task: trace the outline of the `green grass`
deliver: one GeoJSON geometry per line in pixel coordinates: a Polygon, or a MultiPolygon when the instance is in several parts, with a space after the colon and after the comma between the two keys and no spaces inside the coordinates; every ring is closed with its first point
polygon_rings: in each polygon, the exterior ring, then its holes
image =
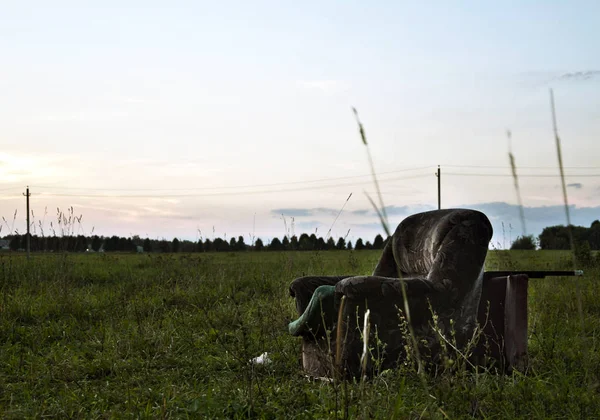
{"type": "MultiPolygon", "coordinates": [[[[0,416],[6,418],[43,417],[128,418],[331,418],[335,417],[418,418],[549,418],[600,417],[600,354],[597,334],[600,330],[599,267],[586,269],[586,277],[531,280],[529,289],[530,365],[528,372],[502,376],[481,372],[461,372],[427,377],[425,385],[411,368],[389,371],[369,381],[363,389],[355,383],[330,384],[306,380],[300,368],[300,339],[287,335],[287,324],[296,314],[293,300],[288,295],[288,285],[295,277],[311,274],[369,274],[378,260],[380,251],[146,255],[36,255],[28,262],[22,255],[0,254],[0,416]],[[582,326],[577,310],[574,282],[579,282],[585,318],[582,326]],[[253,366],[247,361],[267,351],[273,362],[265,366],[253,366]]],[[[487,269],[568,269],[571,254],[559,251],[492,251],[486,263],[487,269]]]]}

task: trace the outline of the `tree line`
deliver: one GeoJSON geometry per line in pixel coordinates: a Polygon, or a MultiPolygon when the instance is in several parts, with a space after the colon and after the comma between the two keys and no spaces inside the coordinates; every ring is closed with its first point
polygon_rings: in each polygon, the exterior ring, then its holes
{"type": "MultiPolygon", "coordinates": [[[[276,237],[267,243],[257,237],[250,243],[246,243],[243,236],[232,237],[228,240],[221,238],[207,239],[195,241],[174,239],[170,241],[165,239],[143,239],[136,235],[132,237],[120,237],[115,235],[108,237],[95,235],[91,236],[78,235],[52,236],[30,235],[30,250],[36,252],[139,252],[220,252],[259,251],[287,251],[383,249],[386,241],[381,235],[377,235],[372,243],[359,238],[354,244],[341,236],[337,241],[330,237],[326,239],[305,233],[299,236],[285,236],[281,239],[276,237]]],[[[519,237],[511,245],[511,249],[534,249],[539,248],[543,250],[567,250],[571,248],[568,228],[564,226],[551,226],[545,228],[537,238],[532,235],[519,237]]],[[[600,220],[595,220],[590,227],[571,226],[574,242],[577,247],[582,246],[591,250],[600,250],[600,220]]],[[[26,234],[14,234],[3,237],[8,241],[10,249],[15,251],[26,249],[26,234]]]]}
{"type": "MultiPolygon", "coordinates": [[[[74,236],[30,236],[30,250],[34,252],[175,252],[228,252],[251,251],[287,251],[383,249],[385,242],[381,235],[377,235],[372,243],[369,241],[363,242],[362,238],[357,239],[354,245],[341,236],[337,241],[330,237],[326,240],[315,235],[303,234],[299,237],[295,236],[289,237],[285,236],[280,240],[277,236],[266,244],[259,238],[254,238],[250,243],[246,243],[243,236],[232,237],[228,240],[221,238],[207,239],[195,241],[174,239],[170,241],[165,239],[143,239],[138,236],[128,237],[120,237],[115,235],[108,237],[95,235],[91,236],[78,235],[74,236]]],[[[25,234],[15,234],[3,237],[8,241],[10,251],[25,250],[27,238],[25,234]]]]}
{"type": "MultiPolygon", "coordinates": [[[[563,225],[545,227],[537,239],[533,235],[523,236],[516,239],[511,246],[511,249],[535,249],[538,245],[540,249],[547,250],[567,250],[571,249],[571,245],[568,227],[563,225]]],[[[600,250],[600,221],[596,220],[588,227],[570,225],[573,238],[573,242],[576,247],[589,247],[590,250],[600,250]]]]}

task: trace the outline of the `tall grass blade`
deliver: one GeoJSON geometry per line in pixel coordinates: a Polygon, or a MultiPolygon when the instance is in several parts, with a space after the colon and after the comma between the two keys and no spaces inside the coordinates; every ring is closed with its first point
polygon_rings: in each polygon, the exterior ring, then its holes
{"type": "Polygon", "coordinates": [[[367,369],[368,356],[369,346],[370,324],[370,309],[367,309],[364,315],[363,336],[363,350],[360,362],[361,364],[361,369],[362,373],[361,377],[361,381],[364,381],[366,379],[367,369]]]}
{"type": "Polygon", "coordinates": [[[520,191],[517,172],[516,167],[514,156],[512,153],[511,141],[512,137],[511,131],[507,131],[507,135],[509,144],[509,154],[508,152],[510,162],[515,191],[517,196],[520,217],[523,237],[527,236],[527,232],[523,206],[520,191]]]}
{"type": "Polygon", "coordinates": [[[343,339],[345,327],[343,324],[343,312],[344,312],[346,296],[342,296],[339,307],[338,311],[337,328],[336,345],[335,364],[335,371],[336,375],[340,375],[343,372],[341,371],[343,344],[343,339]]]}
{"type": "Polygon", "coordinates": [[[560,173],[563,197],[567,222],[567,227],[571,248],[573,251],[573,255],[574,269],[576,269],[575,250],[575,245],[572,230],[566,185],[562,158],[561,143],[558,133],[556,117],[554,97],[552,88],[550,91],[551,108],[553,128],[557,152],[558,161],[560,173]]]}
{"type": "Polygon", "coordinates": [[[368,193],[365,192],[365,194],[371,204],[376,212],[380,220],[380,222],[385,232],[388,237],[391,236],[390,230],[387,222],[377,206],[368,194],[368,193]]]}
{"type": "Polygon", "coordinates": [[[352,193],[350,193],[339,212],[338,213],[335,218],[327,233],[325,240],[327,240],[331,232],[331,231],[337,220],[341,214],[347,203],[351,197],[352,195],[352,193]]]}
{"type": "MultiPolygon", "coordinates": [[[[573,263],[573,269],[577,270],[577,260],[576,251],[569,211],[568,199],[561,150],[561,141],[558,133],[556,117],[554,97],[552,88],[550,90],[550,97],[552,118],[553,128],[557,151],[558,161],[562,186],[563,197],[567,222],[567,230],[569,238],[573,263]]],[[[580,317],[581,329],[582,335],[584,332],[584,322],[583,307],[580,286],[576,280],[575,284],[577,296],[577,302],[578,312],[580,317]]],[[[587,346],[583,345],[583,349],[587,354],[587,346]]]]}
{"type": "MultiPolygon", "coordinates": [[[[362,141],[366,148],[370,166],[374,182],[380,203],[381,208],[380,210],[365,190],[365,194],[378,215],[382,226],[388,238],[391,237],[391,234],[383,200],[379,187],[374,166],[368,146],[364,128],[358,116],[358,113],[354,107],[352,109],[355,115],[362,141]]],[[[404,312],[407,320],[410,337],[414,350],[418,366],[418,372],[425,391],[427,388],[427,384],[424,375],[424,370],[418,346],[418,342],[411,323],[411,319],[406,288],[406,284],[402,280],[402,273],[398,268],[398,278],[401,283],[401,287],[403,302],[404,312]]]]}
{"type": "MultiPolygon", "coordinates": [[[[359,131],[362,141],[366,148],[369,163],[374,183],[379,200],[380,207],[381,207],[380,211],[382,215],[380,218],[385,221],[385,225],[387,225],[388,221],[386,212],[382,196],[377,179],[375,170],[366,136],[364,128],[362,123],[359,118],[356,108],[352,107],[352,109],[359,127],[359,131]]],[[[388,229],[386,232],[390,230],[388,229]]]]}

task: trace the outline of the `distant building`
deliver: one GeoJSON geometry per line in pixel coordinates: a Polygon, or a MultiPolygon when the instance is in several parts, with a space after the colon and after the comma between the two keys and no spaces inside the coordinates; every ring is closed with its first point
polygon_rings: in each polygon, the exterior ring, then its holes
{"type": "Polygon", "coordinates": [[[5,250],[9,250],[10,248],[9,246],[10,242],[9,240],[1,239],[0,240],[0,250],[4,251],[5,250]]]}
{"type": "Polygon", "coordinates": [[[144,251],[143,246],[138,246],[136,247],[137,253],[143,253],[144,251]]]}

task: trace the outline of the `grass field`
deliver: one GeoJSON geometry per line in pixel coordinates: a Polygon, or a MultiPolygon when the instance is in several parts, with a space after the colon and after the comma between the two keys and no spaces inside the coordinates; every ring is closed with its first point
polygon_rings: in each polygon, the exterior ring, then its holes
{"type": "MultiPolygon", "coordinates": [[[[0,254],[0,415],[4,418],[44,417],[75,418],[336,418],[363,416],[369,418],[600,418],[600,306],[598,282],[600,267],[587,268],[584,278],[552,278],[529,281],[529,334],[530,366],[527,372],[501,376],[485,372],[462,371],[426,377],[425,382],[410,368],[385,372],[363,385],[352,383],[329,384],[304,378],[300,364],[300,340],[287,334],[287,323],[296,316],[293,301],[288,294],[289,283],[296,277],[309,274],[370,274],[381,251],[329,251],[272,253],[113,255],[34,255],[29,262],[23,255],[0,254]],[[267,351],[273,363],[255,366],[247,361],[267,351]]],[[[572,269],[569,253],[558,251],[493,251],[488,254],[487,269],[572,269]]]]}

